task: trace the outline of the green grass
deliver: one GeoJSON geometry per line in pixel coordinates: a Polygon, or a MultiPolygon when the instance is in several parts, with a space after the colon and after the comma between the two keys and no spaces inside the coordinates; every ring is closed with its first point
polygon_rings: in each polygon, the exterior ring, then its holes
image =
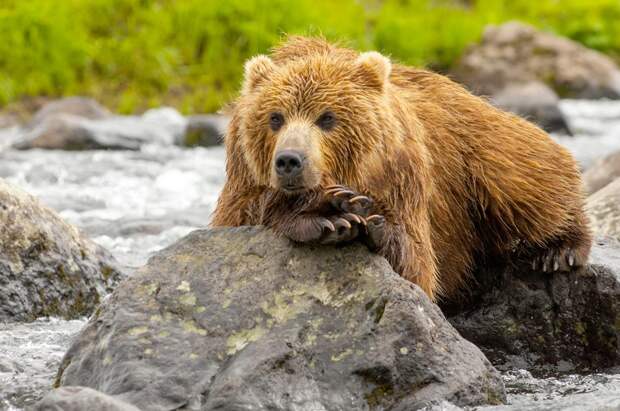
{"type": "Polygon", "coordinates": [[[453,65],[466,47],[479,39],[486,25],[518,19],[571,38],[615,57],[620,56],[620,3],[616,0],[520,0],[502,1],[480,0],[228,0],[0,0],[0,105],[18,102],[30,96],[90,95],[120,112],[132,112],[162,104],[172,105],[187,113],[214,111],[234,96],[239,85],[243,61],[253,55],[265,52],[286,34],[319,34],[361,49],[377,49],[405,63],[447,70],[453,65]]]}

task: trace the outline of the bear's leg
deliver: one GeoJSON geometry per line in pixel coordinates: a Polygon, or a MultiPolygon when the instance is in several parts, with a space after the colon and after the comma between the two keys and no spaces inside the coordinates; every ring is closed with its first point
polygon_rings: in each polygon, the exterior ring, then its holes
{"type": "Polygon", "coordinates": [[[431,244],[429,219],[423,208],[412,210],[415,216],[413,219],[415,228],[410,231],[418,236],[413,238],[402,225],[394,223],[394,218],[388,209],[376,203],[370,198],[364,195],[359,195],[349,188],[339,185],[326,187],[326,195],[333,207],[344,212],[353,213],[363,218],[365,225],[365,231],[362,238],[370,250],[379,254],[386,258],[394,270],[407,280],[416,283],[434,302],[441,293],[435,257],[431,244]]]}
{"type": "Polygon", "coordinates": [[[365,195],[361,195],[341,185],[335,185],[326,188],[325,192],[329,201],[334,208],[344,213],[358,216],[365,227],[363,239],[371,251],[377,251],[384,247],[387,242],[387,232],[385,222],[385,217],[378,213],[382,212],[375,205],[373,200],[365,195]]]}

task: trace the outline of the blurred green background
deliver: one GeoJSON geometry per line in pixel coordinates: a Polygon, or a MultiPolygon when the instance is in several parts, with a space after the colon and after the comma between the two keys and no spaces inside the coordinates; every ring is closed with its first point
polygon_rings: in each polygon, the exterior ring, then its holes
{"type": "Polygon", "coordinates": [[[128,113],[163,104],[171,105],[186,113],[212,112],[234,96],[239,85],[243,61],[250,56],[267,51],[286,34],[321,34],[332,40],[340,40],[358,49],[377,49],[402,62],[448,72],[465,48],[479,39],[485,26],[516,19],[573,39],[616,58],[620,57],[620,0],[511,0],[507,1],[467,0],[228,0],[0,0],[0,106],[22,101],[32,96],[88,95],[117,111],[128,113]]]}

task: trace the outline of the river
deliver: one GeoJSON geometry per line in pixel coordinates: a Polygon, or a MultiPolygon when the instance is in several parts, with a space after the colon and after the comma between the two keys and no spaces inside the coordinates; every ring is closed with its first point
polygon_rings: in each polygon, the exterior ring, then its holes
{"type": "MultiPolygon", "coordinates": [[[[0,177],[20,186],[60,213],[62,217],[80,228],[95,241],[111,251],[129,274],[147,261],[150,255],[197,228],[206,226],[224,179],[224,151],[221,147],[188,149],[167,145],[150,145],[136,151],[83,151],[79,152],[32,150],[24,151],[0,150],[0,177]]],[[[21,410],[32,404],[49,390],[58,365],[73,336],[80,330],[87,319],[68,321],[56,319],[43,319],[27,324],[0,324],[0,410],[21,410]]],[[[585,169],[598,158],[620,148],[620,102],[604,101],[566,101],[560,104],[576,136],[555,138],[572,152],[585,169]]],[[[534,401],[587,392],[601,393],[620,392],[620,374],[562,375],[539,379],[524,370],[512,369],[503,372],[511,404],[521,405],[525,409],[534,401]]],[[[0,143],[5,133],[14,137],[18,130],[0,130],[0,143]]]]}

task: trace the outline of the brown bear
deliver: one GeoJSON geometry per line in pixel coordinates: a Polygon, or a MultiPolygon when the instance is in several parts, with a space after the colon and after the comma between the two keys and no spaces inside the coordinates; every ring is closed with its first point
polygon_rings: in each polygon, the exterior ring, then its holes
{"type": "Polygon", "coordinates": [[[526,258],[533,270],[562,271],[586,264],[591,245],[578,166],[570,154],[536,126],[516,116],[497,109],[442,75],[397,64],[377,52],[359,53],[318,39],[293,37],[267,55],[256,56],[247,62],[241,94],[231,107],[232,119],[225,140],[227,155],[227,178],[213,217],[212,226],[265,225],[295,241],[333,244],[361,239],[387,259],[401,276],[419,285],[432,300],[454,298],[464,289],[475,265],[493,258],[526,258]]]}

